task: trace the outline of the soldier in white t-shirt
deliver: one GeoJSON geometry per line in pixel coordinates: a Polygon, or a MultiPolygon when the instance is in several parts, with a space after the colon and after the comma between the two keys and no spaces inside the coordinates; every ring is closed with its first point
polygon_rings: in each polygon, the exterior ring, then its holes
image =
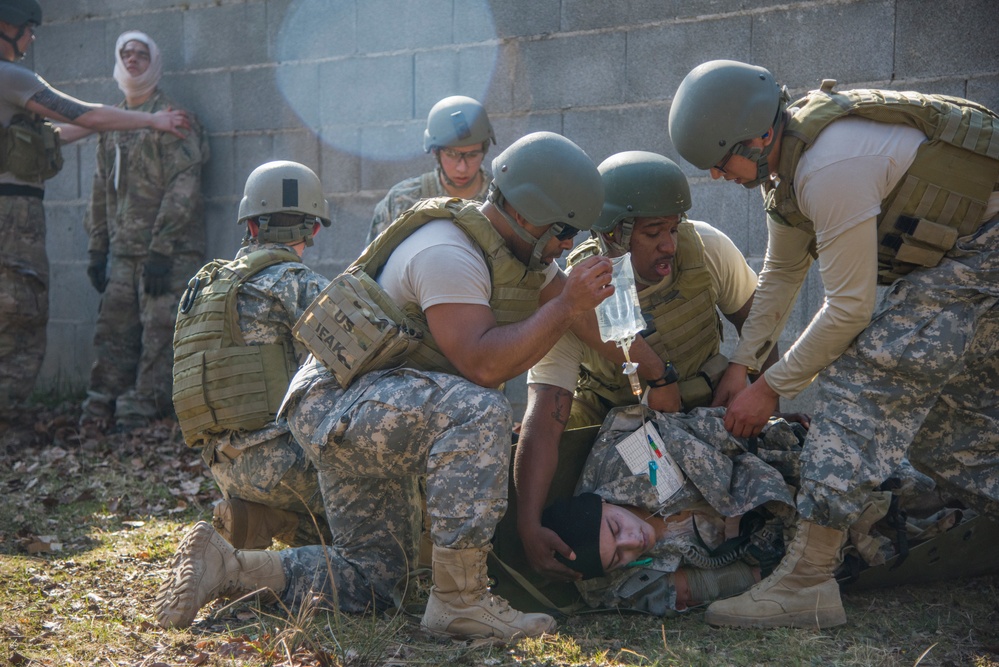
{"type": "MultiPolygon", "coordinates": [[[[721,327],[719,311],[740,330],[753,304],[756,276],[730,238],[709,224],[685,218],[692,201],[687,180],[677,165],[664,156],[644,151],[627,151],[609,157],[598,167],[605,189],[605,203],[591,239],[578,246],[569,257],[570,274],[574,264],[591,255],[623,256],[629,250],[643,315],[648,325],[628,351],[649,391],[649,406],[662,412],[677,412],[712,404],[714,387],[727,366],[727,359],[719,352],[721,327]]],[[[611,408],[634,404],[638,401],[622,371],[623,353],[614,343],[601,343],[594,316],[586,326],[578,326],[565,335],[528,374],[528,401],[515,463],[518,530],[529,562],[538,572],[559,580],[579,577],[556,558],[557,553],[568,559],[572,550],[552,531],[541,526],[541,515],[558,462],[558,443],[565,429],[600,424],[611,408]]]]}
{"type": "Polygon", "coordinates": [[[798,531],[780,568],[742,596],[713,604],[705,617],[712,625],[829,627],[847,622],[833,572],[840,562],[846,532],[869,498],[907,458],[917,470],[930,475],[945,495],[953,494],[977,509],[994,514],[999,510],[999,394],[994,390],[999,371],[999,189],[999,116],[977,103],[949,96],[882,90],[835,91],[831,79],[793,104],[768,70],[732,60],[706,62],[690,72],[677,90],[669,116],[669,135],[681,155],[697,167],[748,188],[762,185],[770,241],[753,308],[718,392],[727,409],[725,423],[732,435],[747,437],[758,433],[780,396],[792,398],[816,379],[818,410],[803,448],[798,531]],[[758,368],[782,329],[813,259],[818,259],[826,299],[795,344],[757,381],[746,386],[746,374],[758,368]],[[877,284],[892,284],[876,309],[877,284]]]}

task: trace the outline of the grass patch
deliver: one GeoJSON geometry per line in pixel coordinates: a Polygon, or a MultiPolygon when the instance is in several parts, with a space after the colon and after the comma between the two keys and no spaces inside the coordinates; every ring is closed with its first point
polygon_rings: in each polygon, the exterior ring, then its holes
{"type": "Polygon", "coordinates": [[[308,606],[293,612],[251,602],[209,605],[191,629],[164,631],[155,625],[151,605],[177,543],[195,521],[209,518],[218,493],[195,452],[186,449],[174,423],[168,420],[128,435],[102,436],[77,429],[78,404],[45,400],[0,437],[0,563],[0,664],[18,667],[81,665],[163,667],[170,665],[320,667],[385,665],[656,667],[738,665],[999,667],[999,576],[844,594],[849,624],[826,631],[711,629],[698,609],[669,620],[634,614],[584,614],[561,621],[556,634],[507,646],[436,639],[420,631],[418,620],[400,613],[349,615],[308,606]]]}

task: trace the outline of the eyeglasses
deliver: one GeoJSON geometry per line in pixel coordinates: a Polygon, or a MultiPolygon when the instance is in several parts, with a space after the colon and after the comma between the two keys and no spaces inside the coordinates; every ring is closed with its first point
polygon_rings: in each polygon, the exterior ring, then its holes
{"type": "Polygon", "coordinates": [[[122,61],[127,60],[131,57],[134,57],[138,60],[142,60],[147,61],[151,59],[150,53],[134,49],[123,49],[120,53],[122,61]]]}
{"type": "Polygon", "coordinates": [[[452,148],[442,148],[439,152],[451,160],[459,162],[463,160],[467,164],[480,160],[481,160],[485,153],[483,150],[475,150],[463,152],[452,148]]]}
{"type": "Polygon", "coordinates": [[[715,169],[725,174],[725,167],[732,156],[734,152],[727,152],[720,162],[713,167],[715,169]]]}
{"type": "Polygon", "coordinates": [[[580,231],[579,229],[563,223],[555,223],[552,228],[554,232],[554,236],[557,240],[562,241],[573,239],[580,231]]]}

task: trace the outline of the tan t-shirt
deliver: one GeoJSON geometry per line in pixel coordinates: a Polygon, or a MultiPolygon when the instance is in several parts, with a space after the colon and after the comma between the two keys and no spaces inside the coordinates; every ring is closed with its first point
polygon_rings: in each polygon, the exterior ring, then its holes
{"type": "MultiPolygon", "coordinates": [[[[795,176],[795,191],[802,213],[814,222],[824,296],[823,304],[801,336],[766,373],[767,382],[779,395],[791,399],[807,387],[822,369],[842,354],[853,340],[870,322],[877,296],[877,240],[876,217],[881,211],[881,204],[912,164],[917,150],[927,137],[912,127],[844,117],[823,130],[799,162],[795,176]]],[[[765,262],[749,320],[744,324],[741,340],[730,360],[753,367],[756,351],[768,341],[776,341],[784,327],[812,261],[808,252],[809,234],[768,220],[769,239],[765,262]]],[[[984,219],[994,216],[999,199],[995,194],[984,219]]]]}
{"type": "MultiPolygon", "coordinates": [[[[718,295],[717,306],[723,314],[730,314],[740,309],[754,293],[758,276],[748,265],[743,255],[727,235],[705,222],[691,221],[703,241],[705,261],[715,290],[718,295]]],[[[547,384],[573,391],[576,386],[578,371],[587,345],[570,331],[563,335],[550,352],[528,372],[528,383],[547,384]]],[[[672,274],[663,279],[666,283],[657,288],[667,288],[675,278],[672,274]]]]}
{"type": "MultiPolygon", "coordinates": [[[[26,112],[26,104],[36,93],[49,86],[42,78],[30,70],[17,64],[0,60],[0,125],[7,127],[14,115],[26,112]]],[[[8,172],[0,172],[0,183],[6,183],[26,185],[41,187],[41,183],[24,181],[16,178],[8,172]]]]}
{"type": "MultiPolygon", "coordinates": [[[[431,306],[444,303],[477,304],[489,307],[491,283],[487,264],[481,251],[468,236],[449,219],[441,219],[429,222],[404,240],[392,253],[381,271],[377,281],[401,308],[415,303],[424,311],[431,306]]],[[[554,263],[546,269],[546,286],[560,269],[554,263]]]]}

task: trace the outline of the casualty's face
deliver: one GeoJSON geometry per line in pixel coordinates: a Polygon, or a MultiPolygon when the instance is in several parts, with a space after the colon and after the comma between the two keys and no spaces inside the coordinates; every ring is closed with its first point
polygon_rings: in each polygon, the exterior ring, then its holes
{"type": "Polygon", "coordinates": [[[656,542],[654,527],[626,508],[609,503],[603,503],[600,531],[600,558],[605,571],[610,571],[626,565],[638,559],[645,553],[652,549],[656,542]]]}
{"type": "Polygon", "coordinates": [[[678,232],[681,216],[635,218],[630,243],[631,260],[634,272],[644,283],[657,284],[673,272],[673,262],[677,249],[678,232]]]}
{"type": "Polygon", "coordinates": [[[120,53],[122,62],[130,75],[134,77],[142,75],[149,68],[151,61],[151,56],[147,45],[137,40],[129,40],[123,47],[120,53]]]}

